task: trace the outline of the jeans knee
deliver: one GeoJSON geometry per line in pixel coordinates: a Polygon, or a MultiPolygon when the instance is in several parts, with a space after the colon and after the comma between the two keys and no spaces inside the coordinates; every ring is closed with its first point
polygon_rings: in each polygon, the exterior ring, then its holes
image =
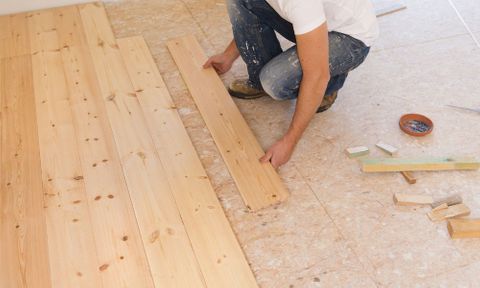
{"type": "Polygon", "coordinates": [[[227,7],[227,11],[231,20],[232,24],[238,19],[242,12],[241,13],[242,7],[244,10],[245,4],[245,0],[227,0],[226,3],[227,7]]]}
{"type": "Polygon", "coordinates": [[[289,99],[291,99],[290,95],[288,94],[284,83],[272,75],[271,71],[265,66],[260,73],[259,77],[261,85],[264,91],[273,99],[279,101],[289,99]]]}

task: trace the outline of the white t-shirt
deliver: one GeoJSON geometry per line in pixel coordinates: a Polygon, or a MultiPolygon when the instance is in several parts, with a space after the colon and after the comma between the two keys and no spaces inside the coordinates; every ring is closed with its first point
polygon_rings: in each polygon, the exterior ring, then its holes
{"type": "Polygon", "coordinates": [[[323,24],[326,20],[329,31],[335,31],[349,35],[364,42],[367,46],[371,46],[379,33],[378,25],[373,6],[369,0],[266,0],[280,16],[292,24],[296,35],[303,34],[311,31],[323,24]]]}

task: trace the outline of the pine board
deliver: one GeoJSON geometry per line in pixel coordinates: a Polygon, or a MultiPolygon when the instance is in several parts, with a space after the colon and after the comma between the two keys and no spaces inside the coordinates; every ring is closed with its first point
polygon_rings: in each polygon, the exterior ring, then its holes
{"type": "Polygon", "coordinates": [[[32,55],[32,72],[34,83],[35,101],[39,138],[43,185],[45,189],[45,207],[48,236],[49,254],[51,264],[52,286],[56,287],[93,286],[101,288],[102,284],[96,268],[90,263],[97,263],[95,248],[94,233],[89,212],[83,176],[69,102],[69,94],[65,77],[62,56],[58,46],[58,38],[55,26],[55,20],[53,11],[44,11],[34,14],[28,18],[32,55]],[[79,255],[77,247],[83,247],[83,253],[79,255]],[[78,277],[78,273],[82,273],[82,277],[78,277]],[[67,264],[64,259],[69,259],[67,264]]]}
{"type": "Polygon", "coordinates": [[[288,197],[288,193],[278,174],[270,163],[260,163],[259,159],[264,153],[252,132],[213,68],[203,69],[202,64],[206,61],[206,57],[199,44],[193,36],[188,36],[170,41],[167,45],[186,83],[229,170],[247,207],[253,210],[261,209],[284,200],[288,197]]]}
{"type": "Polygon", "coordinates": [[[390,172],[413,171],[429,171],[452,170],[475,170],[480,168],[480,163],[473,157],[458,158],[450,157],[445,157],[443,158],[426,158],[422,159],[394,158],[381,158],[375,159],[373,158],[361,160],[362,166],[362,170],[365,172],[390,172]]]}
{"type": "Polygon", "coordinates": [[[117,44],[112,32],[103,6],[98,4],[87,4],[80,6],[80,13],[85,31],[86,41],[91,53],[97,78],[99,82],[100,94],[106,108],[106,114],[112,128],[116,146],[119,153],[124,173],[134,207],[152,273],[156,287],[204,287],[204,281],[180,216],[164,169],[156,151],[137,97],[137,93],[132,85],[117,44]]]}
{"type": "Polygon", "coordinates": [[[165,171],[183,220],[208,287],[258,287],[252,272],[230,226],[217,197],[177,111],[145,42],[141,36],[117,40],[139,100],[146,118],[147,123],[164,167],[170,167],[165,171]]]}
{"type": "Polygon", "coordinates": [[[46,226],[44,206],[44,194],[40,170],[39,147],[33,95],[33,84],[31,72],[31,60],[29,56],[14,56],[10,58],[0,59],[0,92],[2,136],[0,146],[0,189],[0,287],[51,287],[46,226]]]}

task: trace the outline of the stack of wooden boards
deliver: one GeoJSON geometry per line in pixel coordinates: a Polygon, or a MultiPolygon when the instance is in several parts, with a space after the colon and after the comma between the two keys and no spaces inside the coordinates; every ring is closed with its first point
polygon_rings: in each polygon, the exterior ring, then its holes
{"type": "MultiPolygon", "coordinates": [[[[87,4],[0,17],[0,129],[1,133],[0,214],[0,287],[257,287],[254,276],[220,204],[143,38],[115,39],[102,3],[87,4]]],[[[202,90],[217,95],[209,110],[201,114],[229,113],[221,125],[213,126],[219,115],[205,118],[247,204],[253,209],[258,209],[286,199],[287,193],[271,165],[254,165],[253,171],[242,172],[247,162],[261,154],[261,149],[235,107],[221,99],[222,92],[211,70],[186,73],[187,83],[215,83],[215,91],[202,90]]],[[[180,69],[196,69],[188,66],[203,60],[196,46],[179,48],[179,53],[186,53],[180,69]]]]}

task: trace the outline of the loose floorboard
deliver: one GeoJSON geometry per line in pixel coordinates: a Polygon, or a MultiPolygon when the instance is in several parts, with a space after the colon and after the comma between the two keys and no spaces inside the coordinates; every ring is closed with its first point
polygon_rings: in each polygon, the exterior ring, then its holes
{"type": "Polygon", "coordinates": [[[206,56],[193,35],[169,41],[168,47],[205,121],[240,192],[247,207],[253,210],[261,209],[284,200],[288,197],[288,193],[278,175],[270,163],[262,164],[258,159],[265,154],[250,129],[213,68],[203,69],[202,65],[206,60],[206,56]]]}

